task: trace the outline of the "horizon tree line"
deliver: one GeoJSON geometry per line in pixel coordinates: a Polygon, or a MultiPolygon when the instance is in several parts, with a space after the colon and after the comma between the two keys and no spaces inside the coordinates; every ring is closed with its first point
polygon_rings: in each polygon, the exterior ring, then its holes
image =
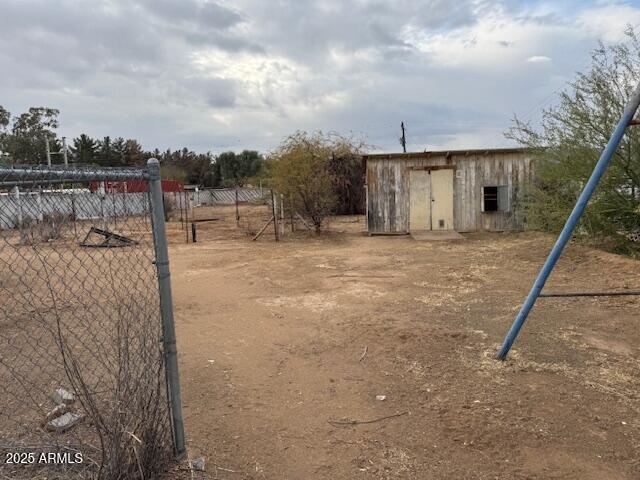
{"type": "MultiPolygon", "coordinates": [[[[259,174],[263,167],[264,157],[258,151],[246,149],[239,153],[228,151],[215,155],[210,152],[204,153],[197,153],[185,147],[177,150],[168,149],[162,152],[158,149],[145,150],[136,139],[106,136],[102,138],[93,138],[84,133],[67,143],[69,163],[81,165],[95,165],[103,167],[145,166],[148,159],[154,157],[160,161],[163,178],[201,185],[205,187],[221,187],[242,186],[251,178],[259,174]]],[[[57,153],[62,152],[63,144],[57,133],[59,109],[44,107],[32,107],[27,111],[15,117],[0,104],[0,163],[5,165],[24,164],[47,164],[46,138],[48,140],[52,164],[63,164],[63,156],[57,153]]]]}

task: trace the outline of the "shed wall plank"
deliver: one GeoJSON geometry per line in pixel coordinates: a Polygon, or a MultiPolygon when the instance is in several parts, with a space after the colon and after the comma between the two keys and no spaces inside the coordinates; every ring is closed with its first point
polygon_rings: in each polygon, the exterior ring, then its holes
{"type": "Polygon", "coordinates": [[[380,159],[371,157],[367,162],[366,175],[368,193],[369,225],[369,233],[405,233],[409,231],[410,206],[409,185],[409,171],[413,168],[424,168],[450,166],[454,166],[454,228],[458,231],[490,230],[494,231],[523,229],[524,216],[521,211],[527,184],[533,180],[533,162],[526,154],[517,152],[505,153],[491,153],[486,154],[455,155],[448,158],[443,155],[406,159],[402,157],[380,159]],[[509,203],[511,207],[509,212],[481,212],[482,190],[483,186],[497,186],[505,184],[508,188],[509,203]]]}

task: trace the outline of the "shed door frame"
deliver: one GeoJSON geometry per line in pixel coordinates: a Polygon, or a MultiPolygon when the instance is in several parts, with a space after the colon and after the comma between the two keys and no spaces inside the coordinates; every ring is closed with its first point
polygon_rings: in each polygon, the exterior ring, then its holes
{"type": "Polygon", "coordinates": [[[409,167],[410,182],[409,195],[409,231],[427,230],[431,231],[444,230],[454,230],[454,223],[453,208],[454,200],[455,166],[443,166],[409,167]],[[420,203],[415,194],[426,197],[425,205],[420,203]],[[424,178],[420,179],[418,172],[424,172],[424,178]],[[417,211],[416,205],[425,206],[417,211]],[[432,183],[435,176],[437,183],[432,183]],[[422,190],[417,194],[417,188],[422,190]]]}

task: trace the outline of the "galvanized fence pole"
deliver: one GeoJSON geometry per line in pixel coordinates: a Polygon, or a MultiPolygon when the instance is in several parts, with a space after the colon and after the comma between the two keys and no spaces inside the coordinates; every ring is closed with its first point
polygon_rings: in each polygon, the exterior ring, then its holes
{"type": "Polygon", "coordinates": [[[172,424],[172,430],[175,452],[178,457],[184,456],[186,449],[177,355],[175,327],[174,320],[167,240],[165,226],[162,189],[160,175],[159,161],[152,157],[147,163],[149,178],[153,236],[156,256],[156,263],[163,337],[162,338],[167,382],[172,424]]]}
{"type": "Polygon", "coordinates": [[[239,226],[240,219],[239,210],[239,204],[238,189],[236,186],[235,193],[235,201],[236,221],[236,225],[239,226]]]}
{"type": "Polygon", "coordinates": [[[548,256],[519,312],[505,338],[497,356],[499,360],[504,360],[541,292],[549,276],[571,236],[587,204],[605,171],[611,159],[627,128],[630,124],[640,104],[640,82],[630,98],[618,123],[594,168],[592,173],[565,224],[556,242],[548,256]]]}
{"type": "Polygon", "coordinates": [[[271,188],[272,208],[274,226],[274,230],[275,240],[277,243],[279,241],[278,228],[277,207],[276,202],[276,196],[271,188]]]}

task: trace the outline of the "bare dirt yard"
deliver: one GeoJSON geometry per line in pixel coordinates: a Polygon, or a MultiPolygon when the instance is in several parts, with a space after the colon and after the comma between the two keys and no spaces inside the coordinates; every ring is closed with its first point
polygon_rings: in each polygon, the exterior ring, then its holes
{"type": "MultiPolygon", "coordinates": [[[[640,479],[640,451],[639,298],[540,299],[508,359],[504,364],[493,358],[554,238],[536,233],[467,235],[464,241],[420,242],[408,237],[367,237],[362,216],[331,219],[329,232],[319,236],[308,233],[290,234],[276,245],[271,234],[253,243],[243,227],[236,227],[233,208],[216,209],[221,220],[198,225],[199,243],[185,245],[179,222],[173,222],[171,255],[183,397],[190,456],[205,456],[207,478],[232,479],[640,479]]],[[[575,245],[568,249],[550,280],[547,290],[562,291],[640,289],[639,262],[575,245]]]]}

